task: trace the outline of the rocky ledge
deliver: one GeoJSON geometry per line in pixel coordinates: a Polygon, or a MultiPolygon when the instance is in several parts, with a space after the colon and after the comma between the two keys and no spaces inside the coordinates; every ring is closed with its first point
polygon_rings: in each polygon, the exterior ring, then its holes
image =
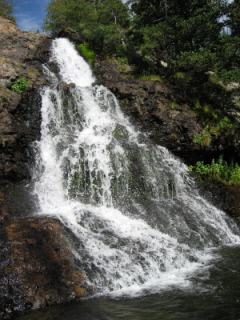
{"type": "MultiPolygon", "coordinates": [[[[166,147],[188,164],[195,164],[196,161],[202,160],[207,161],[213,158],[218,158],[222,153],[228,159],[230,154],[233,160],[240,162],[240,128],[225,130],[219,134],[213,133],[209,137],[209,143],[194,143],[194,136],[204,133],[204,128],[197,113],[184,102],[185,99],[171,86],[157,81],[143,81],[130,76],[126,73],[120,72],[118,63],[109,61],[99,61],[96,65],[96,72],[99,78],[105,86],[109,88],[118,98],[122,108],[129,117],[134,125],[145,131],[154,142],[158,144],[166,147]]],[[[238,122],[240,113],[240,106],[236,104],[234,113],[232,109],[226,111],[226,115],[231,115],[231,118],[238,122]]]]}
{"type": "Polygon", "coordinates": [[[49,54],[49,47],[51,39],[45,35],[41,34],[20,31],[12,22],[0,17],[0,62],[1,66],[0,71],[0,115],[1,119],[0,126],[0,180],[2,184],[5,181],[19,181],[29,177],[28,163],[29,161],[29,146],[32,141],[35,141],[40,131],[40,119],[39,96],[38,89],[45,81],[42,72],[42,64],[47,58],[49,54]],[[19,79],[24,79],[27,87],[21,88],[15,87],[15,91],[13,85],[18,83],[19,79]]]}
{"type": "Polygon", "coordinates": [[[42,73],[42,64],[48,60],[51,41],[46,35],[21,31],[10,21],[0,17],[0,158],[0,292],[0,319],[13,319],[31,310],[47,306],[51,304],[65,302],[81,298],[85,293],[83,275],[76,265],[75,260],[70,248],[70,242],[61,223],[53,218],[31,217],[26,217],[27,213],[32,213],[32,209],[35,204],[25,187],[31,180],[30,164],[33,159],[32,148],[31,144],[39,138],[41,117],[40,112],[40,102],[39,89],[46,81],[42,73]],[[19,80],[24,78],[25,86],[14,91],[19,80]]]}
{"type": "Polygon", "coordinates": [[[37,309],[55,303],[67,302],[81,297],[85,294],[83,274],[76,266],[74,257],[72,253],[70,245],[63,228],[59,221],[49,218],[32,218],[17,219],[8,221],[0,227],[1,240],[0,247],[0,319],[11,319],[21,315],[31,310],[37,309]]]}

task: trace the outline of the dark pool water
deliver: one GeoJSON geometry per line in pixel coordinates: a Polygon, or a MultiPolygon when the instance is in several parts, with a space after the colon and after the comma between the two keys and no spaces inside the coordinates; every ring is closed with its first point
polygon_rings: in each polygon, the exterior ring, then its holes
{"type": "Polygon", "coordinates": [[[173,287],[157,294],[148,294],[144,296],[136,298],[121,298],[115,299],[107,297],[96,298],[72,304],[49,307],[43,310],[35,312],[20,318],[22,320],[174,320],[203,320],[240,320],[240,247],[232,247],[219,250],[220,257],[213,262],[209,269],[191,278],[193,285],[189,289],[184,289],[173,287]]]}

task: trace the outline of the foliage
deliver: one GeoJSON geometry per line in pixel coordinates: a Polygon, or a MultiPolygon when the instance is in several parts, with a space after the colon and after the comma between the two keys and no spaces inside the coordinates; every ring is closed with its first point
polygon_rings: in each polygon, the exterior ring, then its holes
{"type": "Polygon", "coordinates": [[[203,161],[199,161],[193,166],[189,166],[189,170],[194,173],[196,173],[203,177],[208,178],[212,180],[215,180],[220,181],[226,184],[240,184],[240,167],[237,163],[231,162],[229,163],[223,159],[222,155],[218,160],[212,159],[211,163],[210,164],[206,164],[205,165],[203,161]]]}
{"type": "Polygon", "coordinates": [[[22,78],[18,78],[12,86],[12,88],[11,86],[12,91],[16,92],[20,94],[24,92],[26,89],[30,81],[31,80],[26,79],[21,77],[22,78]]]}
{"type": "Polygon", "coordinates": [[[66,30],[70,29],[80,35],[84,42],[88,42],[90,46],[95,51],[106,56],[116,54],[121,55],[125,50],[125,43],[126,33],[125,29],[128,25],[128,11],[127,6],[123,4],[121,0],[89,0],[51,0],[47,7],[47,16],[45,20],[44,27],[44,31],[50,31],[53,35],[57,35],[62,30],[66,30]]]}
{"type": "Polygon", "coordinates": [[[11,0],[0,0],[0,16],[4,16],[3,17],[8,19],[15,23],[16,22],[14,16],[12,15],[13,13],[13,5],[11,0]]]}
{"type": "Polygon", "coordinates": [[[227,98],[223,101],[221,106],[219,97],[224,95],[225,88],[221,87],[220,83],[214,85],[210,83],[208,72],[213,72],[226,83],[233,81],[239,81],[240,73],[240,54],[239,49],[240,45],[239,22],[239,0],[236,0],[231,3],[225,0],[210,1],[206,0],[180,1],[158,0],[129,0],[133,13],[133,26],[129,34],[131,43],[130,47],[132,58],[131,62],[136,64],[136,69],[140,74],[144,69],[144,72],[158,74],[164,77],[178,88],[185,99],[190,99],[198,97],[201,100],[206,100],[210,104],[218,104],[218,108],[227,103],[227,98]],[[164,68],[160,61],[165,62],[168,66],[164,68]]]}
{"type": "Polygon", "coordinates": [[[77,46],[77,49],[79,52],[86,60],[88,62],[92,65],[94,65],[95,57],[95,53],[94,51],[89,49],[89,44],[87,43],[83,43],[85,44],[81,44],[77,46]]]}
{"type": "Polygon", "coordinates": [[[227,117],[225,116],[221,117],[214,114],[215,118],[215,121],[213,121],[213,115],[211,114],[211,110],[209,110],[206,106],[206,123],[207,123],[202,133],[195,134],[193,137],[193,142],[199,144],[203,146],[208,146],[211,144],[212,138],[212,134],[214,134],[214,136],[218,136],[227,131],[234,129],[239,128],[239,124],[238,122],[234,122],[227,117]]]}
{"type": "Polygon", "coordinates": [[[193,138],[193,142],[196,143],[197,143],[203,146],[209,146],[211,143],[211,134],[209,132],[205,131],[202,132],[204,133],[195,134],[193,138]]]}
{"type": "MultiPolygon", "coordinates": [[[[47,7],[47,16],[45,20],[44,29],[53,35],[57,35],[61,30],[70,30],[76,34],[82,43],[88,43],[88,49],[105,59],[121,57],[127,60],[136,76],[150,75],[155,74],[168,83],[172,83],[190,105],[193,100],[198,99],[202,105],[206,104],[218,110],[224,109],[230,102],[227,85],[232,82],[238,82],[240,77],[240,63],[239,0],[228,1],[224,0],[189,0],[183,1],[171,0],[129,0],[126,5],[120,0],[51,0],[47,7]]],[[[124,71],[127,66],[123,65],[124,71]]]]}

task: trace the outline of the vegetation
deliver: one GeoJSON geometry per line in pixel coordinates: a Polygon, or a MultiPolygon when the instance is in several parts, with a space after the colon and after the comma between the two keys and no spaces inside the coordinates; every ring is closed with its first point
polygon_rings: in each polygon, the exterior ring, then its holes
{"type": "Polygon", "coordinates": [[[84,43],[79,45],[78,44],[77,49],[79,52],[86,60],[88,62],[92,65],[94,65],[95,57],[95,53],[94,51],[89,49],[89,45],[88,43],[84,43]]]}
{"type": "Polygon", "coordinates": [[[226,101],[217,97],[224,95],[225,89],[222,83],[229,83],[233,81],[239,81],[240,75],[240,63],[239,0],[230,1],[224,0],[188,0],[184,1],[154,0],[129,0],[126,5],[120,0],[52,0],[47,7],[47,16],[45,20],[44,29],[54,35],[58,34],[62,30],[69,30],[78,34],[83,43],[87,43],[88,48],[105,58],[118,57],[125,58],[133,67],[134,73],[142,76],[155,75],[175,85],[191,104],[193,99],[199,99],[201,106],[204,101],[221,109],[226,101]]]}
{"type": "Polygon", "coordinates": [[[12,15],[13,13],[13,7],[12,0],[0,0],[0,16],[1,16],[10,20],[14,22],[14,23],[16,22],[14,16],[12,15]]]}
{"type": "Polygon", "coordinates": [[[196,173],[202,177],[202,178],[206,178],[219,181],[225,184],[236,185],[240,185],[240,167],[238,163],[234,163],[234,162],[229,163],[223,159],[222,155],[218,160],[213,159],[211,163],[209,164],[205,164],[201,161],[195,162],[197,163],[193,166],[189,166],[190,171],[196,173]]]}
{"type": "MultiPolygon", "coordinates": [[[[212,135],[217,136],[228,130],[233,130],[239,127],[239,124],[235,123],[226,116],[225,109],[233,107],[232,93],[238,98],[240,89],[230,85],[234,82],[239,82],[240,76],[240,32],[239,25],[240,19],[239,0],[189,0],[183,1],[171,0],[128,0],[126,4],[119,0],[51,0],[48,6],[44,29],[54,35],[58,34],[62,30],[68,30],[79,35],[80,43],[76,46],[86,60],[93,64],[96,55],[117,61],[120,69],[124,72],[130,72],[135,76],[144,80],[152,80],[171,84],[175,87],[197,115],[204,129],[202,133],[193,136],[193,142],[206,146],[211,145],[212,135]],[[130,69],[126,66],[130,64],[130,69]]],[[[223,168],[227,168],[226,163],[223,168]]]]}
{"type": "Polygon", "coordinates": [[[22,77],[20,78],[18,78],[12,86],[12,88],[11,86],[12,91],[17,92],[19,94],[23,93],[26,89],[30,81],[31,80],[26,79],[22,77]]]}
{"type": "Polygon", "coordinates": [[[73,31],[79,34],[83,42],[87,42],[94,51],[106,57],[116,54],[120,56],[126,54],[126,29],[128,26],[129,18],[127,6],[123,4],[121,0],[52,0],[47,7],[47,16],[44,25],[44,30],[49,31],[54,35],[58,34],[61,30],[68,30],[73,31]]]}

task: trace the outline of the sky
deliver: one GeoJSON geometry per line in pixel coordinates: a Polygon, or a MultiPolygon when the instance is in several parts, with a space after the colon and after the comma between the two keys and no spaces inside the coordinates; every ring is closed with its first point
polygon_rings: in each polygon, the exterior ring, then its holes
{"type": "MultiPolygon", "coordinates": [[[[13,0],[14,15],[19,29],[29,31],[34,31],[38,30],[42,32],[41,28],[46,14],[45,10],[50,0],[13,0]]],[[[123,0],[124,3],[127,0],[123,0]]]]}
{"type": "MultiPolygon", "coordinates": [[[[19,29],[29,31],[34,31],[38,30],[42,32],[41,28],[46,14],[45,10],[50,0],[13,0],[14,13],[17,23],[19,29]]],[[[124,3],[127,0],[123,0],[124,3]]]]}
{"type": "Polygon", "coordinates": [[[42,27],[44,17],[45,17],[46,13],[45,11],[46,7],[50,0],[13,0],[14,15],[16,19],[17,23],[19,29],[29,31],[35,31],[37,30],[42,31],[41,27],[42,27]]]}

